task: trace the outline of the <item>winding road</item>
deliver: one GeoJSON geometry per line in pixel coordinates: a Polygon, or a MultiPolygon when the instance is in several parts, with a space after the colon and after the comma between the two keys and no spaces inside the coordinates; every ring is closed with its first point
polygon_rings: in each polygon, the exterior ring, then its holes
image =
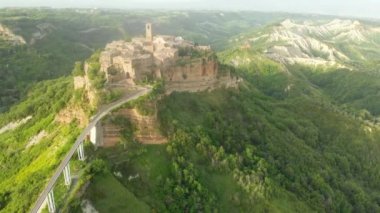
{"type": "Polygon", "coordinates": [[[37,213],[39,209],[42,205],[47,197],[49,192],[51,191],[60,175],[61,175],[64,169],[69,162],[76,151],[80,145],[85,139],[90,132],[93,127],[104,117],[113,110],[130,101],[134,100],[151,92],[152,88],[148,87],[139,87],[137,91],[134,94],[126,96],[117,101],[101,107],[96,115],[92,117],[88,125],[82,132],[78,137],[68,153],[67,153],[65,157],[57,169],[54,174],[50,179],[47,185],[43,191],[40,195],[33,208],[31,211],[33,213],[37,213]]]}

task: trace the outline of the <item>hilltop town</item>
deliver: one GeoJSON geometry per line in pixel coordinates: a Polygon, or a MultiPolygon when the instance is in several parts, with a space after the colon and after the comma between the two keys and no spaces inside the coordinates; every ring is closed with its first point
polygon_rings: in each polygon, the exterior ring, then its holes
{"type": "Polygon", "coordinates": [[[100,71],[105,73],[107,84],[132,84],[146,80],[161,79],[165,80],[167,93],[174,91],[189,91],[193,92],[216,88],[224,85],[228,87],[237,85],[237,79],[232,79],[228,70],[221,71],[219,67],[214,53],[209,46],[201,46],[185,40],[181,37],[162,35],[153,35],[152,25],[148,23],[145,28],[146,32],[146,36],[132,38],[131,41],[115,41],[108,44],[105,49],[100,55],[100,71]]]}
{"type": "MultiPolygon", "coordinates": [[[[98,100],[101,95],[97,94],[97,87],[93,85],[98,80],[90,79],[103,74],[105,78],[104,89],[111,91],[118,88],[122,88],[122,91],[128,92],[143,82],[151,82],[159,79],[164,81],[165,94],[170,94],[175,91],[179,92],[184,91],[190,92],[209,91],[217,88],[226,87],[237,87],[240,79],[232,76],[230,70],[226,67],[219,65],[216,55],[209,46],[201,46],[177,36],[163,35],[153,35],[152,25],[149,23],[145,25],[146,37],[137,37],[133,38],[129,41],[124,40],[114,41],[106,45],[105,49],[99,54],[99,59],[95,58],[95,63],[92,58],[84,64],[84,76],[74,76],[74,84],[76,89],[85,88],[90,105],[97,105],[98,100]],[[95,68],[97,74],[93,74],[95,68]]],[[[134,109],[124,109],[117,112],[113,115],[129,118],[137,129],[135,132],[135,139],[141,143],[150,144],[165,143],[166,139],[158,130],[158,123],[156,115],[143,115],[134,109]]],[[[95,138],[99,138],[96,146],[113,146],[120,141],[120,129],[107,119],[97,125],[95,138]]],[[[71,113],[68,111],[61,114],[60,118],[72,117],[67,115],[71,113]]]]}

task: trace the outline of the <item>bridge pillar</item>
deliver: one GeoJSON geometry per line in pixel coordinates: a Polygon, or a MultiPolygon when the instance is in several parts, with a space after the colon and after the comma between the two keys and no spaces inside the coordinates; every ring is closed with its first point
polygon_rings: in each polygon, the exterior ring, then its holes
{"type": "Polygon", "coordinates": [[[78,158],[80,161],[84,161],[85,159],[84,150],[83,145],[83,141],[79,146],[77,150],[78,154],[78,158]]]}
{"type": "Polygon", "coordinates": [[[51,189],[51,190],[48,194],[48,198],[47,196],[48,202],[48,209],[50,213],[54,213],[56,212],[56,208],[55,204],[54,197],[53,189],[51,189]]]}
{"type": "Polygon", "coordinates": [[[95,146],[97,142],[97,125],[96,125],[91,129],[90,134],[90,138],[91,144],[92,142],[95,146]]]}
{"type": "Polygon", "coordinates": [[[63,171],[64,175],[64,179],[65,183],[66,186],[70,186],[71,184],[72,178],[71,180],[70,167],[70,163],[68,163],[64,169],[63,171]]]}
{"type": "Polygon", "coordinates": [[[102,126],[100,120],[90,131],[90,140],[91,142],[95,147],[101,145],[101,140],[103,136],[102,126]]]}

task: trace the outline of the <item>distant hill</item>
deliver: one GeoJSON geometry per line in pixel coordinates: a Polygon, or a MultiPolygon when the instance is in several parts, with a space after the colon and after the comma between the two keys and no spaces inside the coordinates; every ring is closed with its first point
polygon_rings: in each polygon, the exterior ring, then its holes
{"type": "Polygon", "coordinates": [[[266,55],[270,58],[282,63],[291,64],[317,65],[340,66],[350,64],[357,61],[366,62],[377,59],[380,52],[380,27],[354,20],[344,19],[335,19],[326,21],[308,20],[298,21],[287,19],[277,24],[271,25],[265,28],[252,33],[247,34],[235,39],[234,42],[244,48],[255,50],[266,55]]]}

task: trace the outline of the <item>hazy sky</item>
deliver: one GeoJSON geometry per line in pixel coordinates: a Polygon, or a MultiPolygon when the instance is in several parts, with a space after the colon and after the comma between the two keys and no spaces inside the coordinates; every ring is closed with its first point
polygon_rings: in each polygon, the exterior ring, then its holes
{"type": "Polygon", "coordinates": [[[380,0],[0,0],[0,7],[28,7],[32,6],[69,7],[94,7],[117,8],[122,8],[133,9],[137,8],[146,9],[189,9],[230,10],[244,10],[267,11],[298,12],[296,13],[309,13],[328,14],[344,16],[354,16],[380,18],[380,0]]]}

